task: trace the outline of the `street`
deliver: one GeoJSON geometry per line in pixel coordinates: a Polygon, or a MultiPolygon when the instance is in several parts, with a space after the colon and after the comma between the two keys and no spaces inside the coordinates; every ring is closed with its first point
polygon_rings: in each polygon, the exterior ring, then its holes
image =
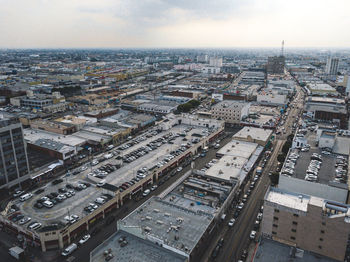
{"type": "MultiPolygon", "coordinates": [[[[275,138],[276,139],[273,144],[274,149],[268,161],[258,182],[247,201],[243,210],[237,218],[234,227],[228,227],[228,222],[233,216],[235,210],[231,210],[231,212],[227,212],[227,216],[218,229],[216,237],[211,240],[211,244],[209,248],[203,252],[203,255],[201,261],[237,261],[239,260],[244,249],[248,249],[250,242],[249,235],[256,220],[257,215],[263,202],[263,198],[270,184],[269,173],[274,170],[277,165],[277,157],[286,139],[292,132],[292,125],[293,123],[300,113],[300,105],[303,100],[303,94],[299,86],[297,89],[297,94],[293,100],[297,102],[297,106],[289,109],[288,117],[287,117],[283,126],[285,127],[285,132],[275,138]],[[224,238],[224,244],[218,255],[214,260],[211,255],[220,238],[224,238]]],[[[245,187],[244,193],[249,187],[249,182],[245,187]]],[[[255,169],[251,177],[255,176],[255,169]]]]}

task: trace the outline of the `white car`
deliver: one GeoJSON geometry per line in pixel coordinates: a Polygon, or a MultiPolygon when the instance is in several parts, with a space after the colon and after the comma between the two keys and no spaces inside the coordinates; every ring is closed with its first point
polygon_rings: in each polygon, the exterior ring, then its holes
{"type": "Polygon", "coordinates": [[[79,244],[81,245],[88,241],[89,240],[91,236],[88,234],[84,236],[83,237],[80,241],[79,239],[79,244]]]}
{"type": "Polygon", "coordinates": [[[157,185],[153,185],[151,188],[151,191],[154,191],[158,186],[157,185]]]}
{"type": "Polygon", "coordinates": [[[32,219],[29,217],[26,217],[22,218],[19,222],[20,225],[22,225],[30,221],[32,219]]]}
{"type": "Polygon", "coordinates": [[[182,167],[178,167],[177,170],[177,172],[181,172],[183,168],[182,167]]]}
{"type": "Polygon", "coordinates": [[[234,225],[235,221],[235,219],[233,218],[229,221],[228,226],[232,227],[234,225]]]}
{"type": "Polygon", "coordinates": [[[143,193],[144,198],[145,197],[150,194],[151,190],[150,192],[150,189],[146,189],[143,193]]]}
{"type": "Polygon", "coordinates": [[[256,231],[252,230],[254,231],[251,231],[250,235],[250,239],[253,240],[255,239],[256,235],[256,231]]]}

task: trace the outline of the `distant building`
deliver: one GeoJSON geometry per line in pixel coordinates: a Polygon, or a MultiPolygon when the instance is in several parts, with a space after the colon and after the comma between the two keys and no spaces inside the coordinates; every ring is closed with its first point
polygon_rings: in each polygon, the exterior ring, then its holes
{"type": "Polygon", "coordinates": [[[210,66],[208,67],[203,67],[202,69],[202,73],[207,74],[219,74],[220,72],[220,67],[216,67],[210,66]]]}
{"type": "Polygon", "coordinates": [[[267,69],[267,73],[272,74],[282,74],[284,73],[285,61],[285,57],[283,56],[276,56],[272,57],[268,57],[267,69]]]}
{"type": "Polygon", "coordinates": [[[197,58],[197,62],[202,63],[207,63],[208,61],[208,55],[204,54],[202,55],[198,55],[197,58]]]}
{"type": "Polygon", "coordinates": [[[1,114],[0,119],[0,150],[1,154],[0,169],[0,188],[9,188],[14,186],[23,182],[29,178],[29,167],[26,148],[23,137],[23,132],[21,123],[15,118],[9,118],[1,114]]]}
{"type": "Polygon", "coordinates": [[[209,65],[212,67],[220,67],[218,68],[222,67],[223,60],[222,57],[210,57],[209,65]]]}
{"type": "Polygon", "coordinates": [[[312,196],[290,192],[289,191],[275,188],[270,188],[266,194],[264,200],[263,218],[261,231],[263,236],[270,238],[276,241],[303,249],[332,258],[339,261],[344,261],[350,230],[349,224],[350,222],[350,206],[348,205],[312,196]]]}
{"type": "Polygon", "coordinates": [[[231,101],[225,100],[213,106],[211,110],[212,116],[213,118],[218,119],[225,120],[226,123],[233,124],[239,124],[244,117],[248,116],[249,112],[250,103],[243,102],[239,101],[231,101]]]}
{"type": "Polygon", "coordinates": [[[327,59],[326,70],[325,69],[326,73],[326,74],[331,75],[336,75],[338,71],[339,59],[337,58],[331,58],[331,57],[327,59]]]}

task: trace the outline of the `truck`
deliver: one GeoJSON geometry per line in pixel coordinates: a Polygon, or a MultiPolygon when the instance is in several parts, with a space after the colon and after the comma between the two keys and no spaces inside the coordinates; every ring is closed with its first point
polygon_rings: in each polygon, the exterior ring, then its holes
{"type": "Polygon", "coordinates": [[[17,246],[10,248],[9,251],[10,255],[18,260],[20,260],[24,259],[24,250],[21,248],[17,246]]]}

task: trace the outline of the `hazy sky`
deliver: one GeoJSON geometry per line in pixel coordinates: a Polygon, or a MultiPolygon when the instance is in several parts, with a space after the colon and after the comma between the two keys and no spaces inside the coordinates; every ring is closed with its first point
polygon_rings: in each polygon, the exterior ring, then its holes
{"type": "Polygon", "coordinates": [[[0,48],[18,48],[95,47],[243,47],[277,47],[284,38],[287,47],[349,47],[350,41],[350,0],[0,0],[0,48]]]}

